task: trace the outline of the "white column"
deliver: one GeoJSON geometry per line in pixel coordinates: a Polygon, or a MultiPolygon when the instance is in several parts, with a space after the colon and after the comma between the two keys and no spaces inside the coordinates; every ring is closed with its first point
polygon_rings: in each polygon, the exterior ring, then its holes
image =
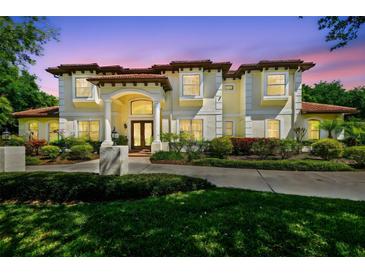
{"type": "Polygon", "coordinates": [[[153,104],[154,122],[153,120],[154,130],[154,139],[151,145],[151,152],[154,153],[161,150],[162,144],[160,138],[160,101],[154,101],[153,104]]]}
{"type": "Polygon", "coordinates": [[[102,144],[102,146],[112,146],[113,144],[113,142],[111,136],[111,104],[112,100],[110,99],[105,99],[104,102],[104,125],[105,133],[104,140],[102,144]]]}
{"type": "Polygon", "coordinates": [[[154,101],[153,104],[154,110],[153,108],[154,118],[154,143],[159,143],[161,142],[160,137],[160,101],[154,101]]]}

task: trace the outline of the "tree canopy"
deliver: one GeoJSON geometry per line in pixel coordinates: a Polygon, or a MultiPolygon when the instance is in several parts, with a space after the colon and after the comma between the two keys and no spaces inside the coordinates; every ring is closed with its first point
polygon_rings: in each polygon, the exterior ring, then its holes
{"type": "Polygon", "coordinates": [[[356,115],[360,118],[365,118],[365,86],[356,87],[350,90],[346,90],[343,85],[340,81],[336,81],[328,82],[322,81],[317,83],[312,86],[310,86],[303,84],[303,101],[320,103],[327,104],[331,104],[357,108],[360,112],[356,115]]]}
{"type": "Polygon", "coordinates": [[[331,47],[331,51],[345,46],[351,41],[356,39],[358,36],[358,32],[360,28],[365,22],[365,16],[349,16],[345,17],[333,16],[327,16],[321,17],[318,21],[318,26],[319,30],[327,30],[329,31],[326,37],[326,42],[331,42],[333,41],[337,43],[331,47]]]}
{"type": "MultiPolygon", "coordinates": [[[[57,39],[58,32],[48,24],[46,18],[42,17],[24,17],[20,18],[4,17],[0,17],[0,97],[5,98],[10,104],[12,111],[19,111],[27,109],[57,105],[58,101],[57,98],[40,90],[36,82],[37,76],[30,74],[27,70],[27,66],[35,64],[37,57],[42,55],[44,50],[44,45],[51,40],[57,39]]],[[[6,124],[0,124],[3,127],[7,126],[13,127],[14,120],[10,118],[11,112],[4,112],[2,116],[2,121],[7,121],[6,124]]],[[[4,99],[2,99],[0,108],[8,108],[4,99]]]]}

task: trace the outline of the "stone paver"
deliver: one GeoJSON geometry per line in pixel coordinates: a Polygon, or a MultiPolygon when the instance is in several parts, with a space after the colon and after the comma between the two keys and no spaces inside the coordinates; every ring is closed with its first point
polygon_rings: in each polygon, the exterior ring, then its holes
{"type": "MultiPolygon", "coordinates": [[[[151,164],[148,158],[137,157],[135,158],[130,158],[129,168],[129,172],[134,174],[143,173],[170,173],[203,178],[220,187],[230,187],[255,190],[260,191],[269,191],[277,193],[292,194],[308,196],[313,196],[359,200],[365,200],[365,172],[313,172],[281,171],[225,168],[193,166],[173,165],[151,164]]],[[[98,173],[99,169],[99,160],[91,161],[68,165],[28,166],[26,171],[53,171],[76,172],[91,172],[98,173]]]]}

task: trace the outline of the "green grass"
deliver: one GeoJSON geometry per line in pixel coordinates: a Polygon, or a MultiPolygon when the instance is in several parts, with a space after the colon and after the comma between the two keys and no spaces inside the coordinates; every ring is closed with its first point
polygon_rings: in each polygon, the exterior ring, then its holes
{"type": "Polygon", "coordinates": [[[213,158],[204,158],[206,159],[194,160],[193,163],[194,165],[205,166],[211,166],[233,168],[263,169],[270,170],[281,170],[304,171],[349,171],[354,170],[350,166],[344,163],[320,160],[229,160],[213,158]]]}
{"type": "Polygon", "coordinates": [[[365,256],[365,203],[345,200],[316,198],[219,188],[174,194],[158,197],[152,197],[140,200],[68,205],[63,204],[55,205],[0,204],[0,256],[365,256]]]}

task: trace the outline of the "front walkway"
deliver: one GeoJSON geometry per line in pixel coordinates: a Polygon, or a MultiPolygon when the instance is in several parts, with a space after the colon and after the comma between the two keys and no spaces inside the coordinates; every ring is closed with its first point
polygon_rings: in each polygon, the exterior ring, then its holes
{"type": "MultiPolygon", "coordinates": [[[[356,200],[365,200],[365,172],[320,172],[282,171],[224,168],[175,165],[151,164],[148,158],[137,157],[135,158],[131,157],[129,165],[129,173],[170,173],[203,178],[218,186],[225,187],[231,187],[261,191],[268,191],[278,193],[336,198],[340,198],[356,200]]],[[[99,169],[99,160],[94,160],[86,162],[68,165],[28,166],[26,171],[53,171],[76,172],[93,172],[97,173],[99,169]]]]}

